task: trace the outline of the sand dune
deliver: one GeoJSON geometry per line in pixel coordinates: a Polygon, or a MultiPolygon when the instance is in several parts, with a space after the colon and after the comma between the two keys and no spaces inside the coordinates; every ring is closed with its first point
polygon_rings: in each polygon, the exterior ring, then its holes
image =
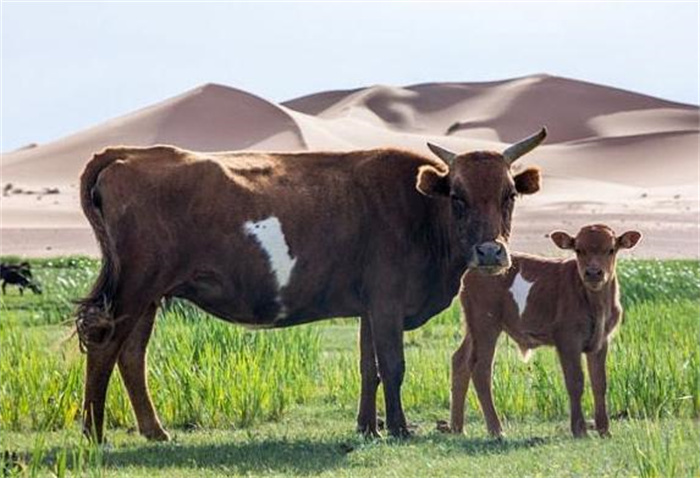
{"type": "Polygon", "coordinates": [[[96,250],[78,205],[77,186],[80,171],[93,154],[107,146],[121,144],[135,145],[172,144],[189,149],[205,151],[246,149],[261,150],[348,149],[397,146],[428,153],[425,142],[432,141],[454,150],[499,149],[547,124],[550,134],[546,144],[521,162],[543,166],[546,182],[541,194],[523,201],[518,212],[514,242],[532,251],[549,247],[542,234],[555,227],[574,226],[581,221],[615,219],[622,228],[643,222],[656,238],[639,248],[639,255],[698,257],[698,200],[699,107],[680,104],[605,86],[545,75],[536,75],[504,81],[480,83],[435,83],[401,87],[379,85],[355,90],[321,92],[276,104],[231,87],[208,84],[156,104],[43,145],[31,145],[2,155],[2,186],[10,184],[1,200],[3,253],[48,254],[96,250]],[[675,243],[661,237],[670,224],[684,236],[675,243]],[[59,194],[44,194],[45,188],[59,188],[59,194]]]}

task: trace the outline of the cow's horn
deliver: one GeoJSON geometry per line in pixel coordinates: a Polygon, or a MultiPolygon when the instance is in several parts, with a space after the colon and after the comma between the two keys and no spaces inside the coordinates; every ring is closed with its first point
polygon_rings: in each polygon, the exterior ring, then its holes
{"type": "Polygon", "coordinates": [[[547,136],[547,131],[546,127],[543,127],[539,132],[520,141],[507,148],[502,154],[505,160],[509,165],[541,144],[547,136]]]}
{"type": "Polygon", "coordinates": [[[453,161],[458,155],[454,153],[434,144],[428,142],[427,145],[430,150],[443,161],[449,166],[452,166],[453,161]]]}

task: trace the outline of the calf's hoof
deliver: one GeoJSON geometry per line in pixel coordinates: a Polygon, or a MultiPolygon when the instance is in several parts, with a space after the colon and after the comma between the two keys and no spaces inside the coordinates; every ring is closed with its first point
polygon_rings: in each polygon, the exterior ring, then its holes
{"type": "Polygon", "coordinates": [[[436,427],[437,431],[444,433],[451,433],[451,429],[447,421],[445,420],[437,420],[436,423],[436,427]]]}
{"type": "Polygon", "coordinates": [[[150,430],[140,432],[147,440],[151,441],[162,442],[166,442],[171,440],[170,434],[161,428],[150,430]]]}
{"type": "Polygon", "coordinates": [[[607,429],[603,429],[601,430],[597,430],[600,437],[603,438],[611,438],[612,436],[609,430],[607,429]]]}
{"type": "Polygon", "coordinates": [[[436,430],[442,433],[457,434],[463,434],[463,428],[457,428],[452,426],[445,420],[436,420],[436,430]]]}

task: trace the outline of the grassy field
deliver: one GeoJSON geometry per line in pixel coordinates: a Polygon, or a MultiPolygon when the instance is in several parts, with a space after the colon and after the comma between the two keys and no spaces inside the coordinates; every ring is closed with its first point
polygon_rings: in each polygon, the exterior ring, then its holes
{"type": "MultiPolygon", "coordinates": [[[[465,436],[446,436],[434,431],[435,420],[449,416],[449,358],[461,338],[460,312],[455,305],[407,337],[407,377],[403,390],[407,416],[417,427],[417,436],[405,442],[388,439],[366,442],[353,433],[359,382],[356,320],[336,320],[280,331],[252,332],[214,320],[187,304],[175,303],[161,312],[149,352],[150,384],[161,419],[176,439],[168,444],[149,444],[135,433],[131,408],[117,373],[113,377],[107,405],[107,446],[93,446],[81,438],[78,422],[84,360],[71,333],[71,301],[82,295],[97,271],[97,262],[79,258],[33,261],[35,274],[43,285],[44,295],[19,294],[12,288],[0,303],[0,466],[5,476],[172,476],[271,475],[368,476],[582,476],[700,476],[700,320],[700,263],[693,261],[625,261],[619,265],[626,316],[609,353],[609,398],[613,438],[575,441],[569,437],[567,397],[553,350],[540,349],[528,364],[522,362],[514,345],[502,337],[494,374],[494,400],[504,420],[508,438],[501,443],[488,439],[473,391],[468,398],[468,428],[465,436]]],[[[590,418],[592,401],[588,390],[584,403],[590,418]]]]}

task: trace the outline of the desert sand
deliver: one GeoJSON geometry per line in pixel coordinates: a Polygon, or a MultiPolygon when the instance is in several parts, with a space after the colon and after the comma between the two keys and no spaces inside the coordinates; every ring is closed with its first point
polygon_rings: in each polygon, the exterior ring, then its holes
{"type": "Polygon", "coordinates": [[[482,83],[433,83],[406,87],[374,86],[355,90],[322,92],[277,104],[231,87],[209,84],[46,144],[34,144],[3,154],[0,169],[3,194],[0,198],[1,255],[50,256],[69,253],[99,255],[95,241],[80,210],[77,191],[78,178],[86,162],[105,146],[169,144],[198,151],[235,150],[341,150],[396,146],[428,154],[427,140],[460,153],[480,149],[499,150],[546,125],[550,134],[545,145],[524,158],[518,166],[537,165],[544,169],[543,190],[535,196],[522,198],[516,208],[512,243],[515,250],[552,255],[558,253],[545,235],[556,228],[574,232],[583,224],[604,221],[620,232],[634,227],[645,233],[645,239],[631,255],[639,257],[674,258],[699,258],[699,160],[700,118],[698,106],[675,103],[619,89],[548,75],[537,75],[503,81],[482,83]]]}

